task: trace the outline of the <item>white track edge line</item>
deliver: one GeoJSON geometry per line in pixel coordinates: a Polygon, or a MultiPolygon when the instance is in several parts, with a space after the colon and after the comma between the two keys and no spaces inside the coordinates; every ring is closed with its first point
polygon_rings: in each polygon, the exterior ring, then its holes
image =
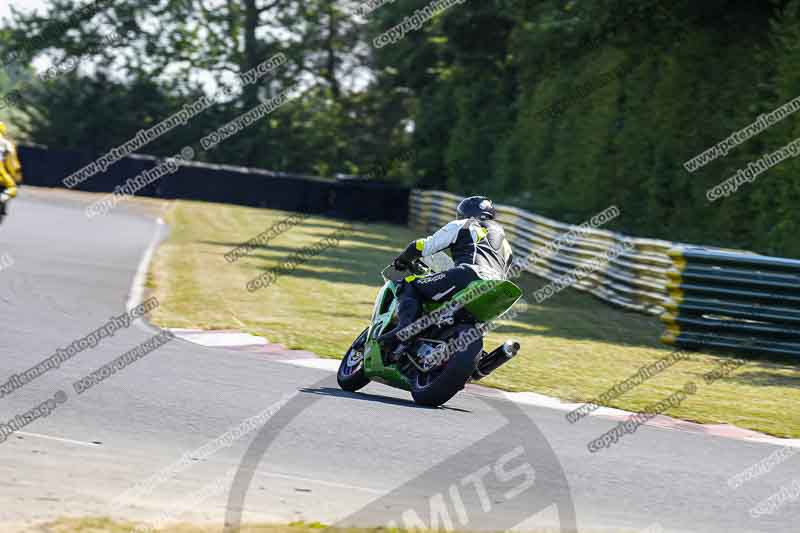
{"type": "Polygon", "coordinates": [[[90,442],[80,441],[71,439],[46,435],[42,434],[26,432],[22,431],[14,432],[18,435],[44,439],[85,446],[92,447],[98,447],[101,445],[90,442]]]}
{"type": "Polygon", "coordinates": [[[296,481],[300,481],[338,488],[354,490],[380,495],[384,495],[389,491],[387,490],[383,491],[370,488],[346,484],[335,482],[325,481],[318,479],[286,474],[282,474],[266,471],[268,472],[258,472],[258,475],[296,481]]]}
{"type": "Polygon", "coordinates": [[[157,226],[152,238],[139,263],[130,288],[129,295],[126,305],[126,310],[130,312],[132,308],[142,303],[147,273],[151,259],[160,240],[162,227],[166,224],[160,216],[156,221],[157,226]]]}

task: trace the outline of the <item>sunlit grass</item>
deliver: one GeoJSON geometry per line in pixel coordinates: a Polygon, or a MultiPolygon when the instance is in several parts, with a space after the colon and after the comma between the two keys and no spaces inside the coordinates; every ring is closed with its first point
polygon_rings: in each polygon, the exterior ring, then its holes
{"type": "MultiPolygon", "coordinates": [[[[376,292],[382,282],[379,272],[416,234],[407,228],[389,225],[356,223],[356,230],[335,246],[278,279],[273,285],[250,294],[245,288],[246,282],[278,264],[294,252],[316,243],[348,223],[315,216],[282,234],[250,256],[231,264],[225,261],[224,253],[260,233],[291,213],[226,205],[178,201],[167,216],[172,231],[152,264],[149,285],[162,303],[153,318],[161,326],[243,330],[292,348],[310,350],[324,357],[340,357],[369,321],[376,292]]],[[[616,309],[584,293],[568,289],[540,305],[531,304],[527,311],[489,335],[486,344],[491,349],[511,337],[522,343],[521,354],[482,383],[510,391],[531,391],[573,401],[589,401],[644,366],[668,354],[670,349],[657,342],[663,328],[657,319],[616,309]]],[[[800,437],[800,416],[793,407],[800,403],[800,369],[781,362],[752,361],[727,378],[707,386],[701,377],[716,368],[727,357],[695,352],[687,361],[681,361],[611,403],[613,407],[635,411],[668,396],[691,380],[698,384],[698,393],[665,414],[704,423],[729,423],[779,436],[800,437]]],[[[527,274],[517,282],[529,297],[543,282],[527,274]]]]}

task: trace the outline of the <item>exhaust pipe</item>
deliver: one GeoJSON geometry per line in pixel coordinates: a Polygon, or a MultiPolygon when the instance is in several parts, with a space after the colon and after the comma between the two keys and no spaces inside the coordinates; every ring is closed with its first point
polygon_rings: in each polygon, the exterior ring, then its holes
{"type": "Polygon", "coordinates": [[[508,340],[501,347],[504,353],[508,359],[510,359],[516,356],[521,347],[518,341],[508,340]]]}
{"type": "Polygon", "coordinates": [[[491,352],[484,352],[483,356],[479,359],[477,367],[471,378],[475,381],[482,379],[517,355],[521,347],[518,341],[508,340],[503,344],[491,352]]]}

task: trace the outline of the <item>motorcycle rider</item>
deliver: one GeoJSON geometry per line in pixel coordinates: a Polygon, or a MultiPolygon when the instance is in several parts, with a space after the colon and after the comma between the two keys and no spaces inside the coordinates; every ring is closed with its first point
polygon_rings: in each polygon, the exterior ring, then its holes
{"type": "Polygon", "coordinates": [[[14,143],[6,137],[7,129],[4,123],[0,121],[0,188],[2,188],[0,195],[0,216],[5,214],[8,202],[17,195],[17,183],[22,182],[22,174],[14,143]]]}
{"type": "Polygon", "coordinates": [[[513,257],[511,246],[506,239],[503,227],[495,221],[496,211],[491,199],[481,196],[472,196],[461,201],[457,208],[457,219],[447,224],[429,237],[412,241],[408,246],[394,261],[394,267],[399,270],[407,270],[415,259],[430,256],[445,249],[449,251],[455,265],[452,269],[426,276],[408,276],[398,287],[398,314],[399,324],[391,330],[380,335],[377,340],[387,355],[388,362],[395,362],[409,348],[397,334],[411,324],[419,317],[423,301],[439,302],[460,291],[476,280],[505,280],[513,257]]]}

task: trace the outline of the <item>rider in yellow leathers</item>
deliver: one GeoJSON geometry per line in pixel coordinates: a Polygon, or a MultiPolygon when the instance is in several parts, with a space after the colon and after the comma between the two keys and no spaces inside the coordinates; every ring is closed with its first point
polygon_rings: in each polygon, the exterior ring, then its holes
{"type": "Polygon", "coordinates": [[[17,184],[22,181],[22,174],[15,144],[6,136],[7,130],[6,125],[0,121],[0,216],[5,214],[7,205],[11,198],[15,197],[17,193],[17,184]]]}

